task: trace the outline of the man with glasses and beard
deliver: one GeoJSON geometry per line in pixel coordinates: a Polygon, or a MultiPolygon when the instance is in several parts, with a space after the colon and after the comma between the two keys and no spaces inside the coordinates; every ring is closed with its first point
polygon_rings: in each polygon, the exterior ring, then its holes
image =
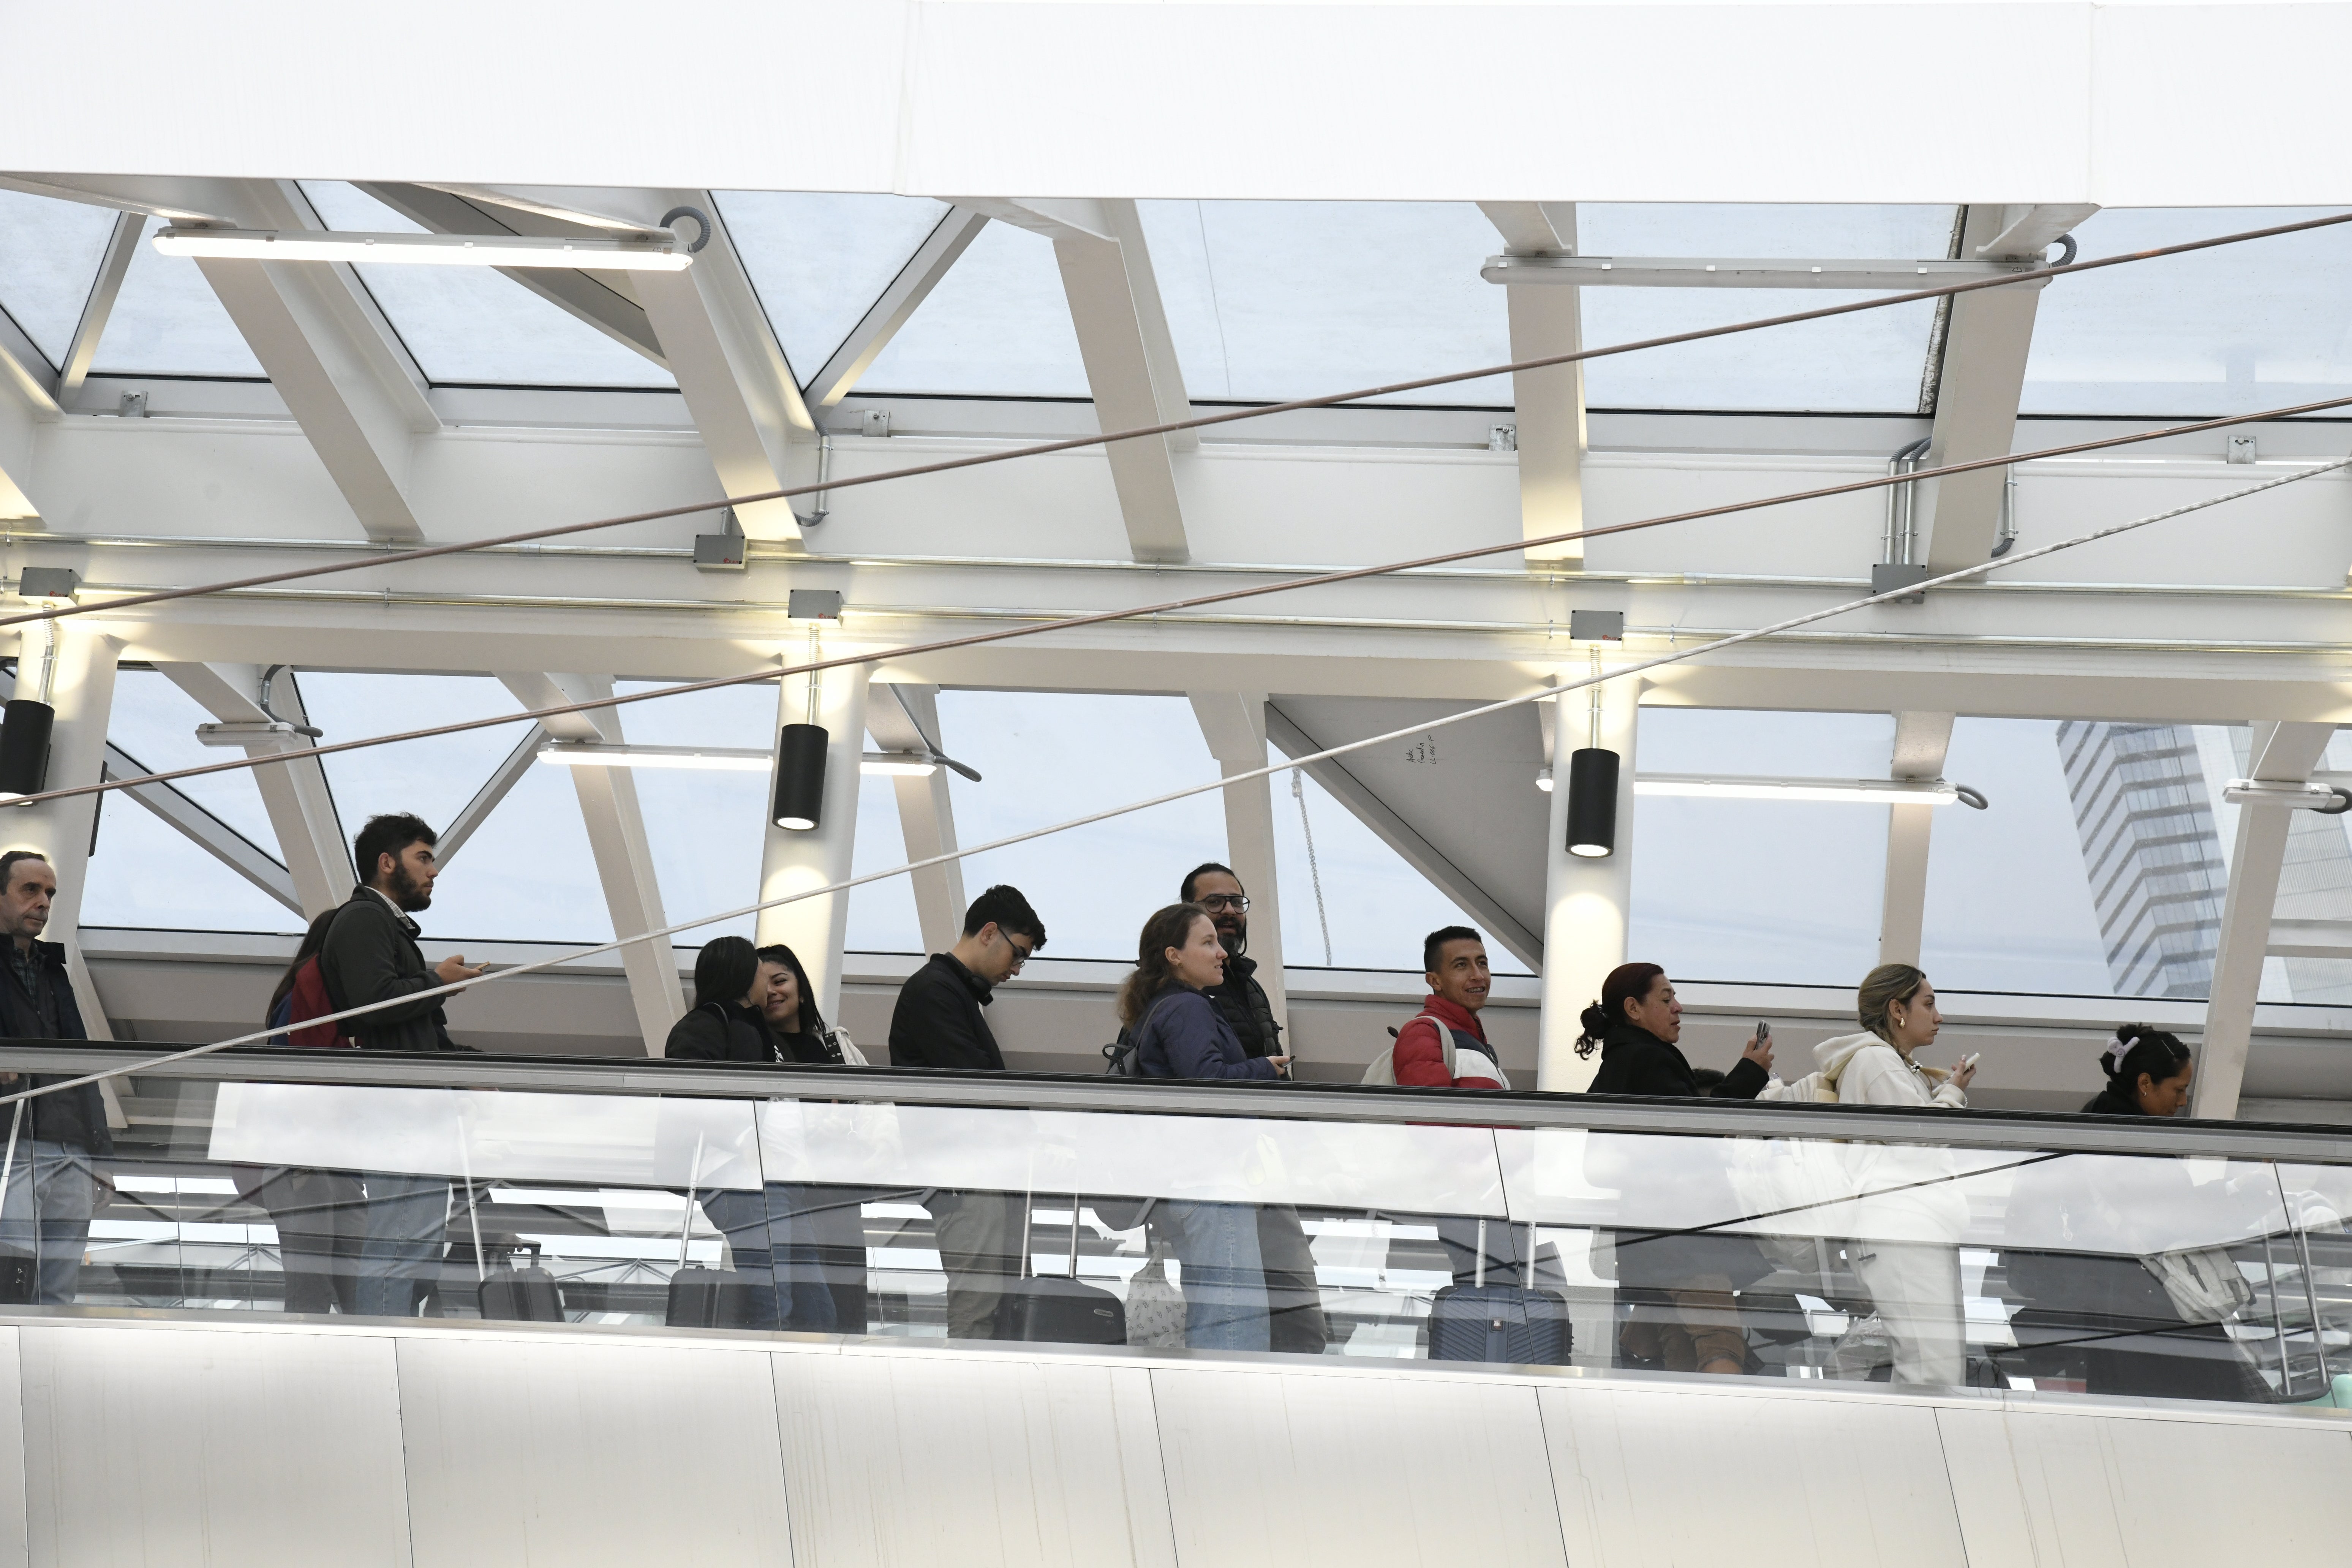
{"type": "MultiPolygon", "coordinates": [[[[417,943],[419,929],[412,915],[428,909],[438,869],[434,852],[438,836],[424,821],[409,814],[391,814],[371,817],[355,839],[355,860],[363,880],[333,919],[320,955],[320,975],[335,1010],[388,1001],[394,1004],[341,1025],[362,1049],[425,1052],[463,1051],[449,1037],[441,997],[418,994],[483,973],[455,955],[428,967],[417,943]]],[[[368,1172],[365,1180],[367,1218],[359,1267],[358,1310],[362,1315],[407,1317],[415,1310],[423,1286],[437,1279],[446,1239],[450,1185],[446,1177],[368,1172]]]]}
{"type": "MultiPolygon", "coordinates": [[[[1233,1028],[1248,1057],[1282,1056],[1281,1029],[1265,990],[1255,977],[1257,964],[1245,955],[1250,901],[1234,870],[1212,861],[1195,868],[1180,885],[1180,901],[1199,905],[1211,918],[1227,956],[1223,981],[1204,992],[1233,1028]]],[[[1258,1208],[1259,1247],[1268,1292],[1271,1350],[1322,1354],[1328,1336],[1308,1241],[1295,1207],[1265,1205],[1258,1208]]]]}

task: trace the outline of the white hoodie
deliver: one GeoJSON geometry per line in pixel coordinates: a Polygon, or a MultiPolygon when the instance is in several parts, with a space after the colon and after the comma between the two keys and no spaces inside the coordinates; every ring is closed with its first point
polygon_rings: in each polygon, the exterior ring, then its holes
{"type": "Polygon", "coordinates": [[[1830,1039],[1815,1047],[1814,1055],[1825,1084],[1833,1088],[1840,1103],[1928,1106],[1966,1109],[1966,1092],[1946,1080],[1948,1075],[1940,1069],[1922,1068],[1874,1034],[1864,1032],[1830,1039]]]}
{"type": "MultiPolygon", "coordinates": [[[[1878,1194],[1862,1199],[1853,1206],[1854,1238],[1948,1244],[1958,1240],[1969,1219],[1966,1196],[1950,1179],[1961,1173],[1948,1148],[1908,1143],[1852,1142],[1845,1146],[1846,1168],[1854,1192],[1878,1194]]],[[[1814,1048],[1824,1084],[1833,1087],[1839,1103],[1966,1108],[1966,1095],[1938,1070],[1919,1068],[1875,1035],[1866,1032],[1829,1039],[1814,1048]]]]}

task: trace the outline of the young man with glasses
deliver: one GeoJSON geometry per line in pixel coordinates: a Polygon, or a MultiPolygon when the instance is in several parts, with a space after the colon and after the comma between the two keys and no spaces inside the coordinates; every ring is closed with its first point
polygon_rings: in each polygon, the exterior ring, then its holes
{"type": "MultiPolygon", "coordinates": [[[[1003,1058],[982,1014],[995,986],[1013,976],[1045,942],[1045,927],[1018,889],[1001,884],[988,889],[968,909],[960,940],[947,952],[935,954],[903,984],[894,1013],[889,1038],[891,1066],[970,1070],[1004,1070],[1003,1058]]],[[[1024,1232],[1021,1196],[994,1192],[941,1190],[927,1203],[946,1279],[948,1334],[950,1339],[991,1339],[997,1336],[999,1310],[1013,1281],[1020,1277],[1018,1251],[1024,1232]]]]}

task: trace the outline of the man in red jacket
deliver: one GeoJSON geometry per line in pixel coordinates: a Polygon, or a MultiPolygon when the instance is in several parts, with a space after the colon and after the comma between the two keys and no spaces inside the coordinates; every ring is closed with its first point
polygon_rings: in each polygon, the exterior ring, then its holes
{"type": "Polygon", "coordinates": [[[1433,932],[1424,940],[1424,967],[1431,992],[1421,1012],[1400,1030],[1391,1058],[1398,1085],[1507,1090],[1511,1087],[1494,1047],[1486,1040],[1476,1015],[1486,1005],[1491,986],[1489,963],[1481,935],[1470,927],[1448,926],[1433,932]],[[1446,1043],[1450,1034],[1453,1063],[1448,1070],[1446,1043]]]}

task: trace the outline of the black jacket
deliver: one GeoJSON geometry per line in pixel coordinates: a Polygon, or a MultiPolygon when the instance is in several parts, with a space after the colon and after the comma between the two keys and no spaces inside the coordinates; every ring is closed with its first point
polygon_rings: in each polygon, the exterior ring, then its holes
{"type": "Polygon", "coordinates": [[[2137,1103],[2136,1095],[2111,1085],[2082,1107],[2081,1113],[2093,1114],[2143,1116],[2147,1114],[2137,1103]]]}
{"type": "Polygon", "coordinates": [[[715,1002],[700,1004],[671,1027],[664,1053],[667,1058],[767,1063],[780,1060],[777,1041],[760,1009],[715,1002]]]}
{"type": "MultiPolygon", "coordinates": [[[[426,963],[415,940],[416,925],[375,891],[363,886],[357,889],[331,922],[320,956],[321,978],[336,1011],[436,988],[443,983],[426,963]]],[[[361,1048],[417,1052],[461,1050],[448,1037],[441,997],[405,1002],[342,1024],[361,1048]]]]}
{"type": "Polygon", "coordinates": [[[1223,980],[1205,992],[1238,1038],[1247,1058],[1255,1058],[1282,1054],[1279,1041],[1281,1030],[1274,1016],[1266,991],[1254,977],[1257,966],[1256,962],[1242,955],[1228,955],[1223,980]]]}
{"type": "MultiPolygon", "coordinates": [[[[30,995],[14,963],[0,955],[0,967],[7,971],[0,980],[0,1034],[11,1038],[86,1040],[88,1037],[68,974],[65,950],[60,944],[37,941],[32,944],[38,983],[30,995]]],[[[112,1154],[113,1145],[100,1087],[91,1083],[19,1102],[29,1107],[27,1136],[78,1148],[96,1156],[112,1154]]],[[[38,1088],[71,1075],[30,1075],[15,1087],[38,1088]]]]}
{"type": "MultiPolygon", "coordinates": [[[[1701,1094],[1686,1059],[1675,1047],[1628,1023],[1612,1024],[1601,1044],[1601,1065],[1588,1090],[1593,1093],[1661,1097],[1696,1097],[1701,1094]]],[[[1753,1100],[1770,1079],[1768,1073],[1754,1061],[1743,1057],[1712,1091],[1717,1098],[1753,1100]]]]}
{"type": "Polygon", "coordinates": [[[895,1006],[889,1037],[891,1066],[1003,1071],[1003,1059],[982,1011],[993,990],[950,955],[939,952],[904,984],[895,1006]]]}

